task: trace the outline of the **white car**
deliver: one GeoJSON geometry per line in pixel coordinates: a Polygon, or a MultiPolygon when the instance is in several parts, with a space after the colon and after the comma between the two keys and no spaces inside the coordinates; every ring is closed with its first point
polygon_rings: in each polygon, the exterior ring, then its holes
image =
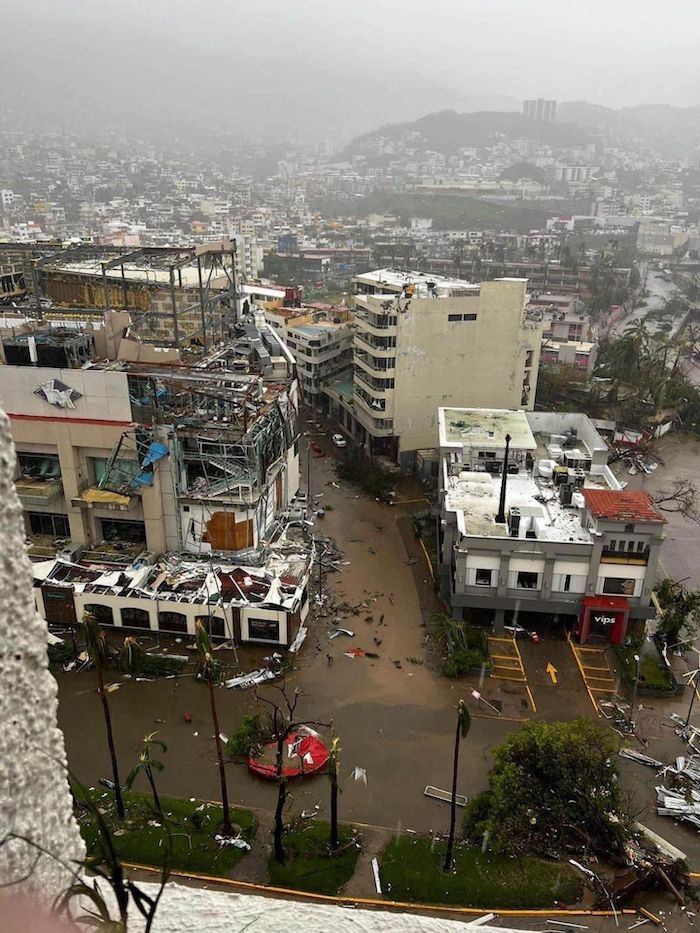
{"type": "Polygon", "coordinates": [[[347,442],[343,435],[335,433],[331,437],[332,443],[338,448],[343,448],[347,446],[347,442]]]}

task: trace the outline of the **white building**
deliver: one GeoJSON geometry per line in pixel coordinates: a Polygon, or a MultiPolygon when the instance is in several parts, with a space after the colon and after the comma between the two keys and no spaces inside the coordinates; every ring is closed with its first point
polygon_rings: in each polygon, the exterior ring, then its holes
{"type": "Polygon", "coordinates": [[[439,416],[441,529],[439,559],[443,595],[450,601],[455,619],[480,610],[487,612],[497,628],[526,612],[575,623],[578,638],[584,642],[591,633],[605,634],[616,644],[624,638],[629,618],[650,618],[654,613],[651,604],[665,521],[647,493],[623,491],[607,465],[607,446],[586,416],[579,414],[440,408],[439,416]]]}

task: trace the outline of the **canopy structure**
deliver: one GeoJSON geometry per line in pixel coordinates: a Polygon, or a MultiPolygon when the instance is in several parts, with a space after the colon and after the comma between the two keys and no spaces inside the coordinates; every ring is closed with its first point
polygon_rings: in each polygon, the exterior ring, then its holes
{"type": "MultiPolygon", "coordinates": [[[[294,778],[307,776],[323,771],[329,759],[328,749],[319,735],[306,727],[302,727],[297,731],[290,732],[284,741],[283,762],[283,777],[294,778]]],[[[248,768],[255,774],[263,778],[273,780],[277,778],[277,741],[272,741],[264,745],[259,755],[248,757],[248,768]]]]}

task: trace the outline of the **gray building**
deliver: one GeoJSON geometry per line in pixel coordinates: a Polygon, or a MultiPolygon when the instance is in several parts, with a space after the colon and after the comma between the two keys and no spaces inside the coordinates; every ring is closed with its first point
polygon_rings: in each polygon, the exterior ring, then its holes
{"type": "Polygon", "coordinates": [[[525,612],[558,616],[575,628],[581,642],[595,634],[604,634],[615,644],[624,639],[629,619],[653,617],[652,598],[665,521],[646,492],[624,492],[607,465],[607,446],[586,416],[578,414],[475,409],[441,408],[439,414],[441,528],[439,554],[442,593],[450,601],[455,619],[467,617],[472,610],[487,610],[497,629],[525,612]]]}

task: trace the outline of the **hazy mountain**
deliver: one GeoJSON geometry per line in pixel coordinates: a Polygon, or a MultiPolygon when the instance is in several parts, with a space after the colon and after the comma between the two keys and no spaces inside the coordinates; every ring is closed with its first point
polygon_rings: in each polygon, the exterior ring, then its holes
{"type": "Polygon", "coordinates": [[[339,158],[349,158],[358,154],[375,152],[378,138],[397,140],[411,138],[411,145],[420,150],[430,150],[450,154],[462,148],[483,147],[492,144],[499,134],[508,138],[526,138],[557,146],[573,146],[585,143],[588,137],[584,130],[570,124],[559,122],[546,123],[531,120],[516,112],[491,112],[459,113],[453,109],[429,114],[414,121],[388,124],[356,138],[340,154],[339,158]]]}
{"type": "Polygon", "coordinates": [[[615,109],[580,101],[559,104],[557,117],[579,126],[588,132],[599,136],[612,143],[618,140],[626,143],[640,139],[659,151],[670,156],[685,156],[695,154],[700,146],[700,106],[682,108],[663,105],[645,105],[615,109]]]}

